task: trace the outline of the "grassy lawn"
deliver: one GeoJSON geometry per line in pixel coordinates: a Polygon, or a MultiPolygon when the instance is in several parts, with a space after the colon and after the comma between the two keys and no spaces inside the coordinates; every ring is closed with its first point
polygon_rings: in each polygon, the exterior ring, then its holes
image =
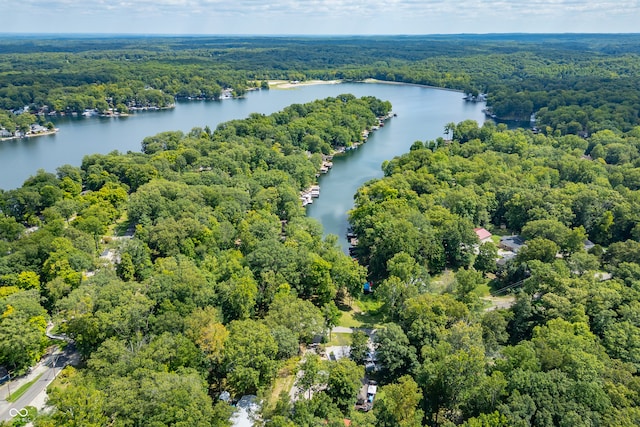
{"type": "Polygon", "coordinates": [[[500,236],[508,236],[514,234],[511,229],[506,228],[494,227],[491,231],[492,235],[492,239],[495,243],[495,237],[499,238],[497,240],[499,241],[500,236]]]}
{"type": "Polygon", "coordinates": [[[339,321],[338,326],[354,328],[375,328],[380,326],[384,321],[383,317],[379,310],[383,303],[377,300],[371,295],[361,295],[358,299],[354,299],[350,305],[344,304],[338,305],[342,313],[339,321]]]}
{"type": "Polygon", "coordinates": [[[450,270],[446,270],[438,275],[432,276],[430,284],[431,289],[432,293],[441,294],[447,291],[447,290],[452,284],[454,280],[454,271],[450,270]]]}
{"type": "Polygon", "coordinates": [[[27,391],[34,383],[38,381],[43,374],[39,374],[36,378],[24,384],[20,387],[13,393],[7,397],[7,401],[12,403],[16,401],[23,395],[27,392],[27,391]]]}
{"type": "Polygon", "coordinates": [[[325,345],[328,346],[350,346],[352,341],[351,336],[353,335],[349,333],[340,333],[334,332],[332,333],[331,334],[331,340],[325,345]]]}
{"type": "Polygon", "coordinates": [[[473,293],[477,295],[478,297],[482,297],[489,296],[490,294],[490,287],[487,283],[483,285],[477,286],[473,291],[473,293]]]}
{"type": "Polygon", "coordinates": [[[124,236],[128,230],[129,224],[128,212],[125,211],[119,219],[114,224],[109,227],[109,231],[110,235],[120,236],[124,236]]]}
{"type": "Polygon", "coordinates": [[[354,317],[355,312],[351,310],[347,311],[342,311],[342,313],[339,321],[338,326],[355,328],[362,327],[363,323],[362,321],[358,320],[354,317]]]}
{"type": "Polygon", "coordinates": [[[289,393],[295,381],[295,377],[301,357],[297,356],[287,360],[279,371],[272,387],[265,400],[265,407],[270,408],[274,408],[282,392],[289,393]]]}

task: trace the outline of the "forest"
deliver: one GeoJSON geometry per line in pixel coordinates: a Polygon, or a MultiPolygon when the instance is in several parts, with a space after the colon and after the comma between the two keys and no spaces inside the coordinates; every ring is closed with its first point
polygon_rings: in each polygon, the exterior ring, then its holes
{"type": "MultiPolygon", "coordinates": [[[[225,401],[253,394],[262,403],[257,424],[271,427],[320,426],[446,426],[485,427],[523,426],[638,426],[640,422],[640,131],[637,98],[638,36],[489,35],[470,37],[290,38],[54,39],[14,38],[0,42],[0,101],[2,108],[41,107],[71,97],[106,101],[127,84],[164,95],[206,97],[205,84],[240,92],[270,79],[380,79],[455,88],[471,94],[487,93],[492,114],[526,120],[535,112],[537,129],[512,128],[494,121],[443,123],[447,139],[415,141],[407,154],[382,163],[383,177],[366,183],[356,192],[349,220],[355,244],[352,257],[342,252],[335,235],[324,238],[321,225],[306,216],[299,194],[317,182],[317,174],[326,157],[356,143],[393,108],[388,101],[346,94],[289,107],[268,116],[257,114],[217,126],[159,133],[143,139],[140,152],[87,155],[79,166],[62,165],[53,173],[40,171],[17,189],[0,191],[0,364],[17,376],[27,372],[54,343],[45,335],[48,327],[72,340],[82,359],[79,366],[65,368],[48,390],[50,413],[28,412],[36,427],[95,426],[230,426],[234,407],[225,401]],[[335,342],[350,346],[348,355],[335,361],[319,355],[335,342]],[[359,395],[364,382],[379,387],[372,406],[362,406],[359,395]],[[508,256],[502,239],[518,235],[522,245],[508,256]],[[331,332],[337,326],[354,325],[353,334],[331,332]],[[494,234],[489,241],[479,241],[480,227],[494,234]],[[363,294],[363,283],[373,284],[373,294],[363,294]]],[[[26,425],[27,418],[3,425],[26,425]]]]}
{"type": "Polygon", "coordinates": [[[640,71],[640,35],[556,34],[508,35],[393,36],[365,37],[130,37],[39,38],[26,36],[0,38],[0,111],[0,126],[12,132],[21,125],[14,112],[27,106],[33,123],[46,124],[47,114],[79,114],[88,109],[110,114],[127,112],[136,108],[161,108],[169,106],[177,99],[219,99],[226,88],[232,96],[241,97],[249,88],[268,87],[268,80],[339,79],[349,81],[369,79],[429,85],[460,90],[472,95],[487,94],[488,113],[499,119],[529,122],[534,113],[537,128],[546,133],[587,135],[604,129],[616,129],[626,133],[639,123],[640,103],[637,93],[640,71]]]}
{"type": "Polygon", "coordinates": [[[190,133],[168,132],[145,138],[142,153],[87,155],[80,167],[63,165],[54,174],[41,171],[16,190],[4,191],[1,198],[0,281],[0,363],[18,376],[36,362],[51,344],[45,334],[47,323],[53,321],[60,331],[73,339],[87,366],[66,370],[48,395],[57,411],[36,421],[39,426],[104,425],[226,425],[232,407],[211,400],[225,390],[238,397],[270,386],[283,362],[298,354],[300,343],[309,343],[335,323],[336,300],[346,293],[356,294],[366,279],[366,269],[344,254],[334,239],[323,240],[321,226],[305,216],[299,193],[314,183],[325,153],[361,142],[363,131],[378,124],[378,117],[390,112],[390,103],[373,98],[346,95],[292,106],[270,116],[257,115],[219,125],[215,130],[195,128],[190,133]],[[117,254],[111,261],[100,256],[105,248],[117,254]]]}

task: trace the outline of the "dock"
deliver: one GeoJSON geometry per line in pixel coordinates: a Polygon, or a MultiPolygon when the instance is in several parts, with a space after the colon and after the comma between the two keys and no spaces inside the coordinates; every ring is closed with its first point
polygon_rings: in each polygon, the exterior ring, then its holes
{"type": "Polygon", "coordinates": [[[313,198],[318,198],[320,195],[320,185],[313,185],[305,190],[301,191],[300,195],[300,199],[303,207],[313,203],[313,198]]]}
{"type": "MultiPolygon", "coordinates": [[[[333,166],[333,159],[334,155],[338,155],[358,148],[361,144],[365,143],[372,132],[379,129],[384,126],[385,121],[393,117],[397,117],[396,113],[390,112],[384,116],[377,117],[377,125],[372,126],[370,129],[365,129],[362,131],[360,141],[352,142],[350,146],[342,146],[335,149],[331,155],[322,155],[322,162],[315,176],[318,178],[323,174],[327,174],[333,166]]],[[[313,203],[313,199],[320,196],[320,185],[313,185],[306,189],[300,192],[300,200],[303,207],[313,203]]],[[[357,238],[353,236],[347,239],[354,248],[357,244],[357,238]]],[[[311,152],[307,151],[306,153],[308,158],[311,158],[311,152]]]]}

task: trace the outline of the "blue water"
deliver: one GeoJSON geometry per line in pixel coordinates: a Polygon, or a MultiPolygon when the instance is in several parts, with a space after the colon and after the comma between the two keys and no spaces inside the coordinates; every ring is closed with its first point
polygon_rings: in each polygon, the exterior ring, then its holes
{"type": "Polygon", "coordinates": [[[334,158],[334,166],[330,172],[320,177],[321,195],[308,209],[308,214],[322,222],[325,233],[337,234],[342,245],[346,248],[347,211],[353,207],[353,197],[358,187],[368,180],[382,176],[381,163],[406,152],[416,140],[431,140],[444,135],[444,126],[448,123],[471,119],[484,122],[483,104],[465,102],[459,92],[408,85],[368,83],[348,83],[310,86],[299,86],[293,89],[249,92],[244,99],[205,102],[197,101],[178,103],[175,109],[162,111],[144,112],[121,118],[59,118],[53,122],[61,131],[53,135],[0,142],[0,189],[17,188],[40,168],[53,173],[62,164],[80,165],[84,155],[99,153],[140,151],[141,142],[145,137],[165,131],[181,130],[187,132],[196,127],[215,129],[218,124],[229,120],[247,117],[251,113],[271,114],[293,103],[303,103],[348,92],[356,96],[374,96],[391,102],[397,117],[390,119],[385,126],[371,135],[367,143],[346,155],[334,158]]]}

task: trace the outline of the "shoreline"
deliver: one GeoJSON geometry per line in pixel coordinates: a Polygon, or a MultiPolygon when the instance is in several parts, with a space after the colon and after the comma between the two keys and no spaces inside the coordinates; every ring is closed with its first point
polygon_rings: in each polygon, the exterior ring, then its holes
{"type": "Polygon", "coordinates": [[[461,93],[465,94],[463,90],[436,86],[423,84],[403,82],[390,81],[380,80],[371,78],[367,78],[358,82],[367,83],[388,84],[393,85],[405,85],[421,87],[427,88],[434,89],[444,90],[454,92],[461,93]]]}
{"type": "Polygon", "coordinates": [[[371,78],[366,78],[368,79],[351,81],[339,80],[313,80],[294,82],[283,80],[268,80],[270,90],[271,89],[292,89],[301,86],[308,86],[328,84],[356,83],[375,84],[404,85],[449,91],[464,94],[463,90],[416,83],[389,81],[382,80],[371,78]]]}
{"type": "Polygon", "coordinates": [[[300,191],[300,199],[303,208],[304,208],[313,203],[313,199],[320,197],[320,190],[319,179],[321,175],[329,173],[333,166],[333,160],[334,156],[340,156],[345,154],[349,151],[355,150],[360,146],[366,143],[370,134],[384,126],[384,122],[398,115],[390,111],[387,115],[378,117],[378,125],[375,125],[370,128],[365,128],[362,132],[362,137],[360,141],[354,142],[353,141],[351,147],[342,147],[339,149],[332,149],[331,153],[327,155],[322,154],[322,163],[316,174],[316,183],[307,188],[300,191]]]}
{"type": "Polygon", "coordinates": [[[270,89],[293,89],[297,87],[303,86],[307,86],[329,84],[338,84],[343,83],[343,80],[311,80],[295,82],[283,80],[269,80],[268,83],[270,89]]]}
{"type": "Polygon", "coordinates": [[[59,128],[55,128],[54,130],[44,132],[32,133],[20,136],[15,136],[0,138],[0,142],[12,140],[19,139],[34,137],[40,136],[55,135],[59,130],[59,128]]]}

